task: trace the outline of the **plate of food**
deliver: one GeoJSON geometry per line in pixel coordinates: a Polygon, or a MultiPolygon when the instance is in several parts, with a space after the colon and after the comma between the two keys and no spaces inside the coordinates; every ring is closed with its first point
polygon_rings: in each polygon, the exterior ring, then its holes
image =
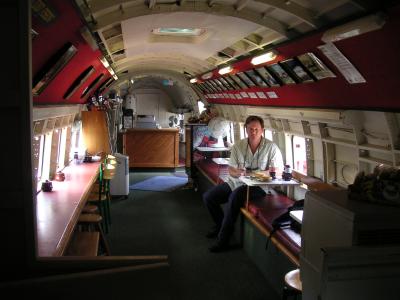
{"type": "Polygon", "coordinates": [[[254,172],[253,175],[254,179],[259,181],[266,182],[271,181],[272,179],[272,177],[267,174],[263,172],[254,172]]]}

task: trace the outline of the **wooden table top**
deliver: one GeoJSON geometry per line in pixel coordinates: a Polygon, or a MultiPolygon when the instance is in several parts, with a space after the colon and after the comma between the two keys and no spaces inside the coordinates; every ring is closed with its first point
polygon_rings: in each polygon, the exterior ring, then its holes
{"type": "Polygon", "coordinates": [[[72,234],[78,218],[85,203],[90,190],[98,175],[100,162],[94,162],[92,163],[84,163],[77,165],[73,164],[67,167],[63,171],[65,174],[65,181],[61,182],[53,181],[53,188],[52,192],[38,192],[36,199],[36,227],[38,256],[62,256],[72,234]]]}

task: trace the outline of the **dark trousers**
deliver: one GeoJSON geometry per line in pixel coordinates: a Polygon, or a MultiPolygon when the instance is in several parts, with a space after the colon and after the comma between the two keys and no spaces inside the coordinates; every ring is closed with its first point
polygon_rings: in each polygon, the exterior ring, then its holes
{"type": "MultiPolygon", "coordinates": [[[[216,226],[219,230],[218,241],[222,243],[228,243],[233,231],[235,222],[246,199],[247,187],[246,185],[241,186],[232,191],[227,182],[214,187],[203,194],[203,200],[210,213],[213,220],[216,226]],[[225,211],[225,215],[221,205],[221,204],[228,203],[225,211]]],[[[265,191],[259,187],[250,187],[249,195],[250,199],[254,199],[262,197],[266,195],[265,191]]]]}

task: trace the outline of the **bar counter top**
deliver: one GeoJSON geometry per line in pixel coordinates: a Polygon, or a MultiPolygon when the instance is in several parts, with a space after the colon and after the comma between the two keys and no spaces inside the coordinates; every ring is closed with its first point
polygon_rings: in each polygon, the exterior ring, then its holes
{"type": "Polygon", "coordinates": [[[96,181],[99,171],[100,162],[73,164],[66,167],[63,171],[65,175],[65,181],[62,182],[52,181],[53,189],[50,193],[41,191],[36,195],[36,225],[37,255],[43,257],[63,255],[73,231],[91,188],[92,184],[96,181]]]}

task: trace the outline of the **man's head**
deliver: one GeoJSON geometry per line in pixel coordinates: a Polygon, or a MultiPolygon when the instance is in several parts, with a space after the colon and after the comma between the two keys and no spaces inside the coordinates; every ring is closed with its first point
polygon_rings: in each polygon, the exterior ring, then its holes
{"type": "Polygon", "coordinates": [[[245,122],[245,126],[247,134],[250,140],[258,141],[261,137],[263,133],[264,129],[264,123],[263,119],[257,116],[248,116],[245,122]]]}

